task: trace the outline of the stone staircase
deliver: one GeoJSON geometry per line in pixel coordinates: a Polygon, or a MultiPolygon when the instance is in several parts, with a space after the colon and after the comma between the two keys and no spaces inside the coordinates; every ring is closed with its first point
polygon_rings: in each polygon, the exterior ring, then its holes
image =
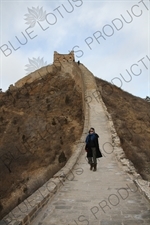
{"type": "Polygon", "coordinates": [[[134,183],[132,178],[123,168],[122,164],[117,160],[116,155],[119,148],[120,151],[119,141],[117,135],[112,143],[112,122],[98,90],[93,74],[82,64],[78,65],[74,63],[72,65],[68,64],[66,72],[67,71],[72,73],[73,68],[78,67],[81,73],[82,86],[85,120],[83,133],[81,138],[74,147],[75,149],[73,156],[69,160],[64,168],[63,168],[57,173],[31,196],[12,211],[0,223],[0,225],[6,224],[13,225],[25,225],[29,224],[36,225],[119,225],[146,225],[150,224],[150,205],[145,196],[140,193],[139,189],[134,183]],[[84,149],[85,145],[85,138],[90,127],[94,127],[100,137],[99,142],[103,157],[98,160],[98,168],[96,172],[90,171],[86,158],[86,154],[84,149]]]}

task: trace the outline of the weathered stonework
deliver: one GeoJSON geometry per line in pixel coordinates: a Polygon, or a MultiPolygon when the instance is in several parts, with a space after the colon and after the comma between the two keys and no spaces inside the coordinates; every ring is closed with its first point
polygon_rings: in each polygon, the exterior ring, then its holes
{"type": "Polygon", "coordinates": [[[46,75],[54,71],[55,68],[56,70],[56,67],[60,67],[62,63],[68,62],[71,63],[75,61],[74,52],[75,51],[72,51],[68,54],[59,54],[58,52],[54,51],[54,61],[52,65],[49,65],[41,68],[33,72],[19,80],[15,83],[15,87],[18,88],[19,88],[26,84],[27,83],[31,83],[36,80],[40,79],[46,75]]]}
{"type": "Polygon", "coordinates": [[[15,83],[15,87],[19,88],[26,84],[27,83],[32,83],[34,80],[41,79],[41,78],[49,73],[53,72],[53,65],[50,65],[43,67],[33,72],[19,80],[15,83]]]}
{"type": "Polygon", "coordinates": [[[128,159],[127,158],[123,149],[122,150],[120,139],[117,133],[111,116],[108,112],[107,108],[102,99],[100,95],[99,94],[99,98],[102,104],[105,111],[107,117],[109,121],[109,125],[112,139],[112,143],[114,152],[116,157],[118,161],[119,162],[121,163],[123,170],[127,172],[130,177],[139,189],[142,194],[150,201],[150,182],[143,179],[139,173],[138,174],[132,162],[128,159]]]}
{"type": "Polygon", "coordinates": [[[68,54],[60,54],[56,51],[54,51],[54,62],[53,63],[57,65],[60,65],[61,63],[70,62],[74,62],[75,61],[74,52],[75,51],[72,51],[68,54]]]}
{"type": "MultiPolygon", "coordinates": [[[[89,114],[88,107],[86,107],[85,117],[84,126],[83,132],[81,138],[77,140],[73,147],[75,149],[73,154],[69,159],[64,167],[60,170],[50,179],[42,186],[30,196],[21,203],[10,212],[0,221],[0,225],[29,225],[39,212],[48,202],[55,194],[64,183],[67,178],[77,163],[77,162],[81,155],[83,150],[84,150],[86,134],[89,127],[89,114]]],[[[86,103],[84,102],[85,106],[86,106],[86,103]]]]}
{"type": "MultiPolygon", "coordinates": [[[[31,224],[31,221],[35,218],[38,213],[47,203],[55,194],[64,183],[67,178],[77,163],[77,162],[81,155],[84,150],[85,144],[85,140],[89,126],[89,110],[87,105],[85,101],[84,100],[84,86],[81,74],[78,72],[75,73],[75,68],[79,69],[77,64],[75,63],[67,63],[69,64],[65,66],[65,71],[71,71],[73,77],[74,77],[76,84],[81,86],[83,97],[84,119],[84,127],[82,135],[80,139],[75,142],[73,147],[74,149],[72,156],[69,159],[64,167],[60,170],[50,179],[43,185],[21,203],[12,210],[0,221],[0,225],[27,225],[31,224]]],[[[57,69],[60,69],[59,65],[57,65],[53,64],[53,65],[45,67],[42,68],[32,73],[18,81],[15,85],[17,88],[22,86],[26,83],[30,83],[37,79],[40,79],[48,73],[52,72],[57,69]]],[[[74,54],[72,58],[73,59],[74,59],[74,54]]],[[[69,56],[67,57],[70,57],[70,53],[69,56]]],[[[69,62],[73,62],[73,60],[72,61],[69,62]]],[[[62,70],[63,72],[63,67],[62,70]]]]}

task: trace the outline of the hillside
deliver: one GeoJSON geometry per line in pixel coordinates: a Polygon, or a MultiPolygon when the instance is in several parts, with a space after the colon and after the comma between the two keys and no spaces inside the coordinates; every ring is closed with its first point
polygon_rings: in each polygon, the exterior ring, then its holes
{"type": "Polygon", "coordinates": [[[139,174],[146,180],[150,181],[150,103],[138,97],[136,97],[122,90],[116,86],[109,83],[101,79],[97,78],[96,79],[97,84],[99,91],[101,88],[102,98],[108,110],[112,117],[114,124],[116,130],[119,137],[120,137],[121,145],[125,153],[127,158],[133,163],[139,174]]]}
{"type": "MultiPolygon", "coordinates": [[[[83,106],[82,79],[83,72],[78,64],[73,61],[74,57],[70,63],[70,55],[62,56],[61,65],[51,66],[51,72],[47,73],[40,77],[36,71],[37,80],[34,80],[34,76],[30,75],[31,83],[23,83],[22,87],[16,88],[12,87],[4,93],[0,92],[0,219],[13,208],[34,192],[34,191],[55,174],[59,169],[63,167],[73,152],[73,147],[75,143],[81,136],[83,130],[84,118],[83,106]]],[[[123,149],[127,158],[131,160],[136,168],[143,178],[150,181],[150,103],[138,97],[136,97],[107,82],[95,77],[98,88],[102,94],[102,98],[108,110],[111,115],[123,149]]],[[[59,56],[56,52],[55,57],[59,56]]]]}
{"type": "Polygon", "coordinates": [[[1,218],[24,199],[32,193],[47,180],[53,176],[66,162],[72,153],[72,147],[75,141],[79,139],[82,133],[83,125],[82,98],[82,92],[79,86],[75,82],[71,75],[58,70],[53,73],[48,74],[41,79],[25,85],[19,89],[9,90],[4,93],[0,93],[0,212],[1,218]]]}

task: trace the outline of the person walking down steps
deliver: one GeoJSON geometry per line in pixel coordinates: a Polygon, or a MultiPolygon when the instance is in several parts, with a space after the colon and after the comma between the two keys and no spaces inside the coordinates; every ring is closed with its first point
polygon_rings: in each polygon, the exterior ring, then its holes
{"type": "Polygon", "coordinates": [[[97,169],[97,158],[103,157],[102,156],[99,146],[98,139],[99,137],[97,133],[95,133],[95,129],[94,128],[90,128],[89,133],[86,138],[86,144],[85,149],[87,153],[88,162],[90,165],[90,170],[96,171],[97,169]]]}

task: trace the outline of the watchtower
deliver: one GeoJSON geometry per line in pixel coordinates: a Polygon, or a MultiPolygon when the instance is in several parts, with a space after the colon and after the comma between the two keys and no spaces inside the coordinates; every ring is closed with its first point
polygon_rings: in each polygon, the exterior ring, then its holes
{"type": "Polygon", "coordinates": [[[60,65],[58,64],[62,63],[69,62],[74,62],[75,61],[74,52],[75,51],[72,51],[68,54],[60,54],[56,51],[54,51],[54,62],[52,63],[60,65]]]}

